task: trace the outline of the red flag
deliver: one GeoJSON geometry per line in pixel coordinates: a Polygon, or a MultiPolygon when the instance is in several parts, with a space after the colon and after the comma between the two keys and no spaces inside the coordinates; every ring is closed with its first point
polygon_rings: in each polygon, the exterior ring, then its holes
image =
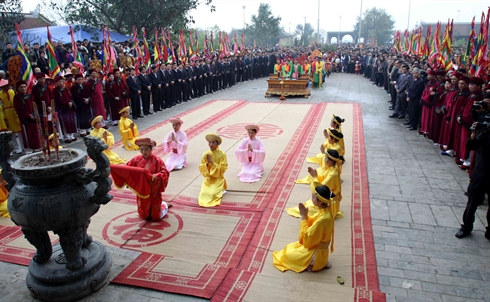
{"type": "Polygon", "coordinates": [[[46,24],[47,30],[48,42],[47,40],[48,60],[50,73],[50,77],[54,79],[54,77],[58,76],[61,72],[60,68],[58,64],[56,54],[54,48],[52,44],[52,37],[49,30],[49,26],[50,25],[46,24]]]}

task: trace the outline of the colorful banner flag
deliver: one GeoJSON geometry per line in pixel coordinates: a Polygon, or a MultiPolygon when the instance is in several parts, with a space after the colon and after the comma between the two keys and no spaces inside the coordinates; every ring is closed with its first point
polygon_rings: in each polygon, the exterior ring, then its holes
{"type": "Polygon", "coordinates": [[[82,58],[78,50],[78,49],[74,36],[74,34],[72,26],[70,25],[69,27],[72,45],[72,53],[74,61],[72,62],[73,66],[77,67],[79,71],[79,73],[83,73],[84,71],[84,63],[82,58]]]}
{"type": "Polygon", "coordinates": [[[46,44],[47,44],[48,56],[48,60],[50,75],[51,79],[61,74],[61,72],[60,68],[58,64],[56,55],[52,42],[52,37],[50,33],[49,26],[50,25],[46,24],[47,30],[47,36],[48,40],[46,44]]]}

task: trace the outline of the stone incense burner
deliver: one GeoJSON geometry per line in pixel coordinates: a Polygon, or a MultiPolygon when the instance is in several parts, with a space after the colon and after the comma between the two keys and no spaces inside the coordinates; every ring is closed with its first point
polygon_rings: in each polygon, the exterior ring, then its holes
{"type": "Polygon", "coordinates": [[[94,241],[86,232],[90,222],[90,217],[98,212],[100,205],[108,203],[112,198],[108,193],[111,187],[112,181],[109,177],[110,170],[108,158],[101,152],[108,147],[100,139],[89,136],[84,138],[88,153],[78,149],[60,149],[58,161],[53,151],[50,162],[46,160],[41,152],[25,155],[10,166],[16,182],[10,193],[8,208],[13,222],[21,227],[26,239],[36,248],[36,252],[29,266],[29,272],[26,280],[27,286],[35,298],[47,301],[73,301],[96,291],[106,284],[112,260],[102,244],[94,241]],[[52,246],[48,231],[52,231],[59,236],[59,245],[52,246]],[[85,168],[87,161],[87,153],[96,163],[96,170],[85,168]]]}

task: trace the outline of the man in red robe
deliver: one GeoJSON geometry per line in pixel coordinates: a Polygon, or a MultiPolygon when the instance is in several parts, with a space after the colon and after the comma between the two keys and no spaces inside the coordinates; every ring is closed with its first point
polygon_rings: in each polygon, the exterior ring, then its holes
{"type": "Polygon", "coordinates": [[[426,136],[430,135],[430,126],[432,122],[432,118],[434,114],[434,105],[436,100],[439,83],[436,78],[436,71],[432,70],[428,70],[428,82],[427,82],[421,97],[421,117],[420,128],[419,133],[426,136]]]}
{"type": "Polygon", "coordinates": [[[437,146],[441,144],[440,137],[441,139],[441,130],[443,126],[444,120],[444,112],[447,96],[450,94],[452,86],[450,77],[442,81],[444,87],[443,93],[438,93],[434,107],[435,113],[432,120],[431,131],[431,137],[435,144],[437,146]]]}
{"type": "Polygon", "coordinates": [[[102,90],[102,84],[95,69],[90,69],[89,72],[90,77],[85,83],[84,90],[84,94],[86,98],[90,98],[91,108],[92,106],[92,112],[93,116],[101,115],[103,118],[103,122],[104,128],[107,128],[104,121],[107,119],[106,112],[104,105],[104,100],[102,90]]]}
{"type": "Polygon", "coordinates": [[[60,76],[56,76],[54,80],[55,86],[53,93],[56,105],[56,110],[59,114],[59,119],[61,123],[63,133],[65,141],[65,143],[70,143],[77,140],[74,136],[77,132],[76,120],[75,116],[76,112],[76,107],[73,101],[72,96],[69,90],[65,86],[65,81],[64,77],[60,76]]]}
{"type": "Polygon", "coordinates": [[[33,86],[32,91],[31,93],[38,108],[38,112],[41,117],[43,115],[43,111],[42,102],[44,101],[46,105],[47,106],[51,106],[51,102],[53,99],[52,91],[51,90],[46,83],[45,73],[36,73],[35,77],[37,81],[36,85],[33,86]]]}
{"type": "Polygon", "coordinates": [[[139,167],[150,171],[152,175],[150,194],[147,198],[143,198],[137,195],[138,213],[141,218],[146,220],[157,221],[163,218],[168,210],[166,203],[162,201],[162,194],[165,190],[168,183],[169,173],[162,159],[152,154],[152,149],[156,146],[156,142],[148,138],[140,138],[135,141],[135,144],[139,146],[141,155],[136,156],[127,163],[127,166],[139,167]]]}
{"type": "Polygon", "coordinates": [[[108,80],[106,84],[106,95],[110,104],[111,118],[114,126],[118,124],[119,118],[120,118],[119,111],[129,105],[127,99],[128,92],[125,84],[121,78],[121,73],[118,69],[112,73],[108,73],[108,80]]]}
{"type": "Polygon", "coordinates": [[[444,155],[455,156],[455,150],[459,144],[460,129],[461,125],[457,121],[457,116],[461,114],[464,106],[469,98],[471,93],[469,90],[468,85],[470,78],[460,74],[458,84],[459,91],[455,98],[451,107],[451,112],[448,112],[447,118],[450,124],[450,130],[448,134],[447,151],[442,151],[441,154],[444,155]]]}
{"type": "Polygon", "coordinates": [[[22,125],[22,135],[23,139],[24,147],[32,150],[37,151],[41,149],[41,143],[39,133],[34,115],[34,111],[33,107],[34,99],[32,95],[27,93],[27,83],[24,81],[19,81],[17,84],[17,89],[18,91],[14,98],[14,107],[16,111],[20,121],[22,125]]]}
{"type": "Polygon", "coordinates": [[[452,123],[450,121],[452,113],[453,104],[459,92],[458,83],[460,74],[456,72],[453,72],[450,77],[451,83],[452,86],[445,99],[444,103],[441,108],[441,111],[443,115],[442,119],[442,123],[440,137],[441,152],[444,154],[447,149],[448,151],[448,145],[451,128],[452,123]]]}
{"type": "Polygon", "coordinates": [[[456,162],[462,170],[466,170],[470,168],[471,162],[469,156],[469,151],[466,145],[466,141],[467,141],[470,135],[470,127],[474,122],[472,118],[472,105],[476,102],[483,100],[482,85],[484,84],[484,80],[476,77],[471,77],[469,83],[470,96],[461,111],[461,115],[457,117],[457,121],[460,125],[459,142],[456,150],[455,148],[457,159],[456,157],[456,162]]]}

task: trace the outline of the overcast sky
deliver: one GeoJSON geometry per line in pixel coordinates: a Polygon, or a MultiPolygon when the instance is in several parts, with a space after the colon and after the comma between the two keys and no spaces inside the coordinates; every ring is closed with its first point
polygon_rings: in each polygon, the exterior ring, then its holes
{"type": "MultiPolygon", "coordinates": [[[[486,12],[490,4],[490,0],[363,0],[250,0],[212,0],[217,10],[211,13],[206,5],[200,5],[198,9],[191,12],[196,22],[195,26],[190,27],[207,28],[217,24],[223,30],[229,31],[233,28],[242,28],[245,14],[245,23],[250,23],[252,14],[257,14],[260,3],[269,3],[272,9],[273,15],[282,17],[281,24],[286,32],[293,31],[297,24],[303,24],[306,16],[306,22],[312,24],[316,31],[318,20],[318,5],[320,1],[320,28],[329,31],[345,31],[352,30],[361,9],[361,1],[363,12],[373,7],[385,9],[387,13],[391,15],[396,22],[394,28],[402,30],[406,29],[409,21],[410,29],[419,21],[430,22],[441,21],[445,23],[448,18],[454,18],[454,22],[470,22],[475,15],[479,21],[482,10],[486,12]]],[[[32,11],[41,0],[23,0],[24,12],[32,11]]]]}

